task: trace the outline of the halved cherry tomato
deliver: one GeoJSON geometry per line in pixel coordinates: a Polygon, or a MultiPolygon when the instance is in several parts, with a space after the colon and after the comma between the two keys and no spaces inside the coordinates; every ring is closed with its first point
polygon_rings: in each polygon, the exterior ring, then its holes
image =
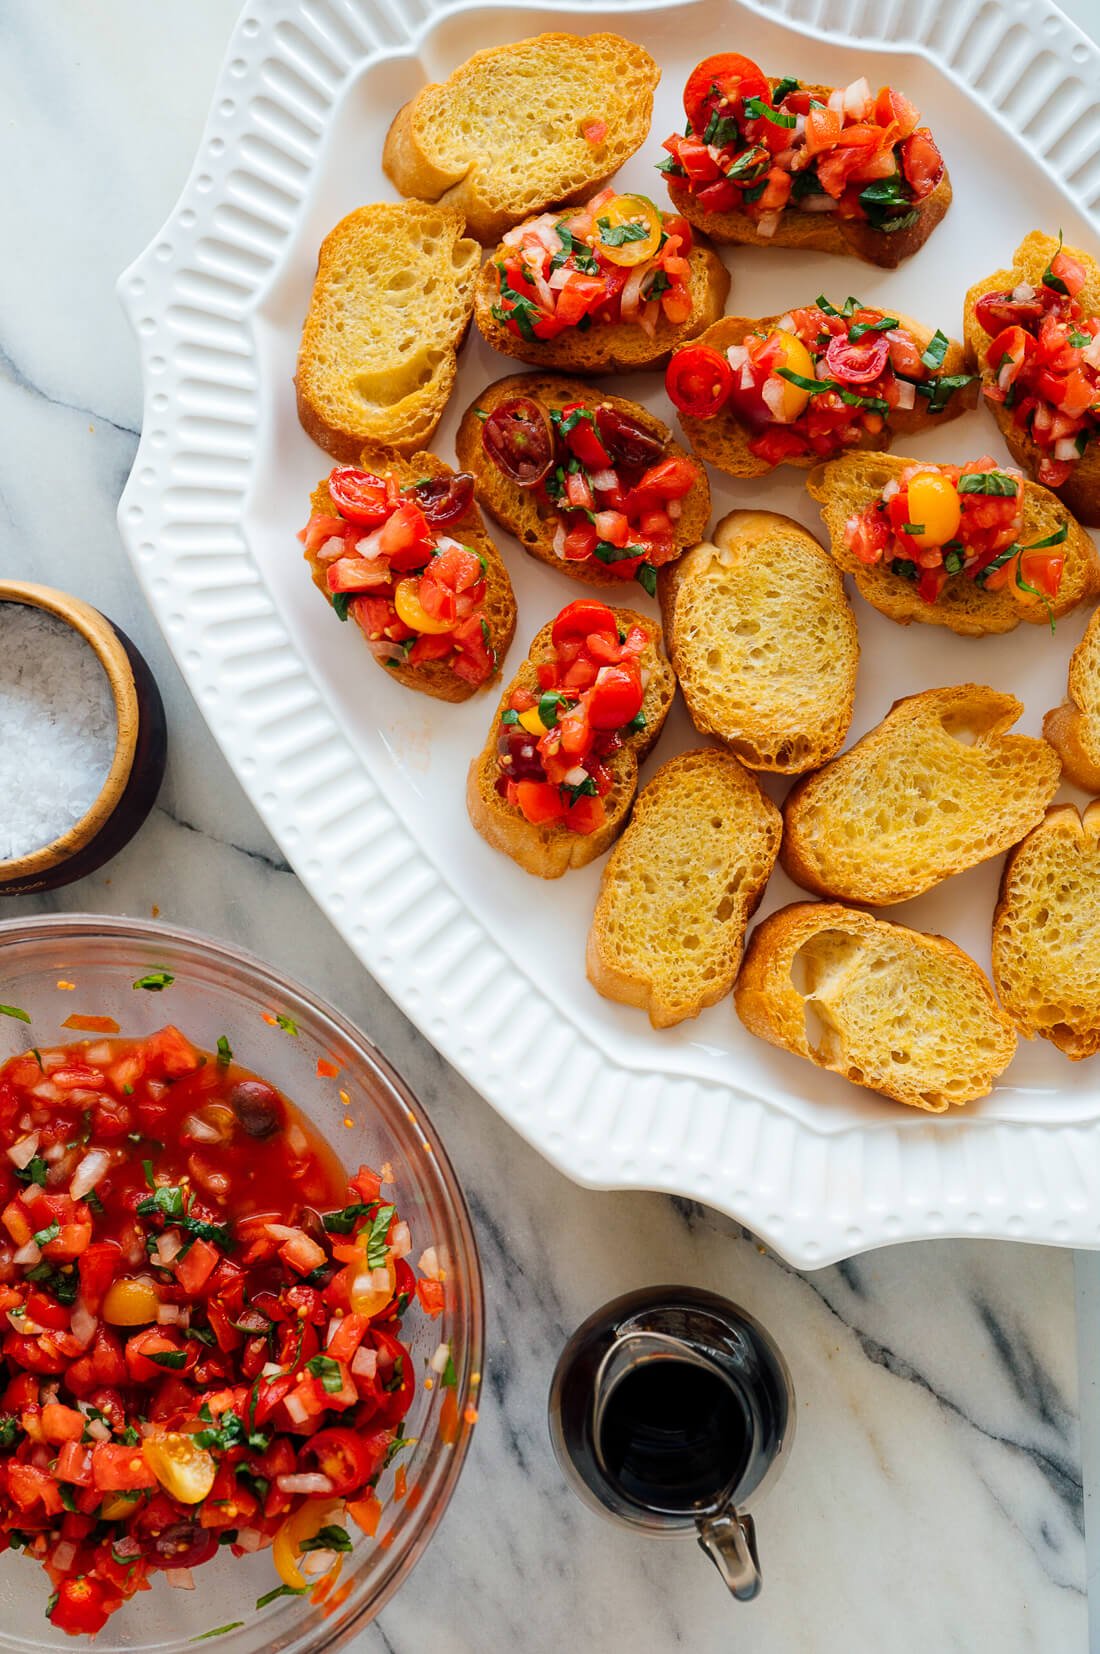
{"type": "Polygon", "coordinates": [[[599,234],[598,246],[601,255],[613,264],[629,268],[645,263],[657,253],[663,232],[661,213],[648,198],[638,195],[616,195],[599,212],[596,220],[599,234]]]}
{"type": "Polygon", "coordinates": [[[552,624],[551,640],[556,648],[571,639],[584,639],[592,633],[618,641],[618,626],[614,612],[606,605],[592,599],[581,599],[572,602],[562,609],[552,624]]]}
{"type": "Polygon", "coordinates": [[[302,1554],[302,1544],[316,1537],[321,1529],[339,1520],[340,1506],[330,1496],[307,1500],[283,1522],[275,1536],[272,1552],[272,1560],[282,1580],[295,1591],[305,1590],[311,1582],[301,1573],[299,1564],[302,1554]]]}
{"type": "Polygon", "coordinates": [[[57,1599],[49,1613],[50,1623],[70,1635],[95,1635],[104,1627],[110,1614],[118,1604],[118,1599],[112,1596],[105,1585],[95,1578],[80,1575],[61,1579],[57,1587],[57,1599]]]}
{"type": "Polygon", "coordinates": [[[588,717],[592,728],[607,730],[618,729],[632,721],[641,709],[644,695],[640,674],[634,662],[623,665],[605,666],[599,672],[588,702],[588,717]]]}
{"type": "Polygon", "coordinates": [[[733,383],[733,372],[725,355],[709,346],[698,344],[691,344],[674,351],[666,372],[666,391],[678,410],[690,417],[706,419],[718,413],[727,402],[733,383]]]}
{"type": "Polygon", "coordinates": [[[548,473],[554,461],[555,440],[548,413],[541,403],[529,397],[512,397],[493,409],[482,425],[482,444],[490,458],[509,479],[521,487],[535,487],[548,473]]]}
{"type": "Polygon", "coordinates": [[[455,611],[448,615],[432,616],[423,605],[420,595],[424,582],[415,576],[400,581],[395,588],[393,601],[398,617],[414,632],[424,634],[448,633],[452,631],[457,617],[455,611]]]}
{"type": "Polygon", "coordinates": [[[927,129],[923,128],[915,131],[901,143],[900,156],[901,168],[910,187],[914,201],[924,200],[937,188],[944,174],[944,163],[940,150],[927,129]]]}
{"type": "Polygon", "coordinates": [[[596,409],[595,420],[601,442],[609,454],[610,462],[626,465],[652,464],[664,455],[665,443],[636,420],[607,404],[602,404],[596,409]]]}
{"type": "Polygon", "coordinates": [[[986,293],[976,303],[976,319],[986,332],[993,335],[1006,328],[1038,322],[1044,314],[1043,302],[1038,296],[1025,300],[1018,300],[1008,291],[986,293]]]}
{"type": "Polygon", "coordinates": [[[207,1497],[213,1486],[218,1467],[212,1455],[196,1443],[193,1436],[182,1432],[165,1432],[148,1435],[143,1444],[144,1456],[150,1468],[167,1493],[180,1502],[189,1505],[197,1504],[207,1497]]]}
{"type": "Polygon", "coordinates": [[[301,1460],[306,1468],[315,1470],[331,1479],[333,1495],[343,1498],[359,1490],[377,1474],[385,1457],[389,1442],[388,1432],[380,1430],[367,1434],[344,1428],[330,1428],[322,1431],[305,1443],[301,1453],[301,1460]]]}
{"type": "Polygon", "coordinates": [[[742,54],[730,52],[712,55],[698,64],[689,77],[684,92],[685,113],[694,130],[702,135],[716,104],[729,104],[738,98],[745,99],[758,96],[770,96],[770,83],[757,64],[742,54]]]}
{"type": "Polygon", "coordinates": [[[836,336],[830,341],[824,359],[831,375],[846,384],[865,384],[877,379],[886,368],[890,353],[889,341],[879,332],[867,332],[854,342],[846,336],[836,336]]]}
{"type": "Polygon", "coordinates": [[[385,483],[380,477],[351,466],[333,468],[328,481],[329,493],[341,514],[347,521],[366,527],[374,527],[385,521],[391,509],[391,503],[385,483]]]}
{"type": "Polygon", "coordinates": [[[435,526],[443,526],[459,520],[469,511],[474,495],[474,479],[471,473],[460,472],[424,480],[412,486],[408,492],[429,523],[435,526]]]}

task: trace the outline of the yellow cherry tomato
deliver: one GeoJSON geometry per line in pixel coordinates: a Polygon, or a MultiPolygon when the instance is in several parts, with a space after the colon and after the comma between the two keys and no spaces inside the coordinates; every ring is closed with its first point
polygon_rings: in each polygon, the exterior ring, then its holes
{"type": "Polygon", "coordinates": [[[109,1497],[103,1502],[98,1513],[101,1520],[112,1521],[125,1519],[133,1512],[140,1500],[140,1495],[136,1493],[121,1492],[109,1497]]]}
{"type": "Polygon", "coordinates": [[[908,484],[909,519],[912,524],[920,526],[923,532],[906,536],[917,547],[926,549],[943,545],[957,534],[961,518],[961,503],[956,487],[950,480],[937,471],[922,471],[913,476],[908,484]]]}
{"type": "Polygon", "coordinates": [[[767,342],[778,347],[784,359],[772,371],[772,377],[784,389],[775,416],[782,424],[792,422],[803,412],[810,399],[810,391],[779,376],[776,369],[780,366],[808,380],[815,380],[814,364],[809,350],[797,336],[780,328],[771,334],[767,342]]]}
{"type": "Polygon", "coordinates": [[[518,714],[518,723],[528,732],[539,737],[547,733],[547,729],[541,718],[537,706],[518,714]]]}
{"type": "Polygon", "coordinates": [[[146,1437],[142,1445],[145,1460],[167,1492],[183,1504],[198,1504],[210,1494],[216,1475],[216,1464],[211,1454],[197,1445],[193,1437],[181,1432],[166,1432],[146,1437]]]}
{"type": "Polygon", "coordinates": [[[428,614],[420,603],[418,592],[419,576],[400,580],[394,594],[394,605],[401,621],[418,633],[435,634],[447,633],[453,630],[454,622],[437,618],[428,614]]]}
{"type": "Polygon", "coordinates": [[[659,249],[663,226],[660,211],[648,198],[638,195],[618,195],[597,213],[598,251],[611,262],[624,267],[637,266],[653,258],[659,249]]]}
{"type": "Polygon", "coordinates": [[[327,1497],[307,1500],[285,1520],[277,1531],[273,1542],[272,1556],[275,1567],[284,1583],[296,1590],[306,1589],[311,1583],[316,1584],[301,1573],[299,1565],[302,1554],[302,1544],[313,1538],[326,1526],[339,1520],[342,1509],[340,1502],[327,1497]]]}
{"type": "Polygon", "coordinates": [[[156,1320],[160,1299],[155,1283],[148,1276],[114,1280],[103,1299],[102,1316],[107,1323],[118,1326],[136,1326],[148,1324],[156,1320]]]}
{"type": "Polygon", "coordinates": [[[352,1310],[369,1318],[376,1314],[388,1304],[393,1297],[396,1289],[396,1278],[394,1262],[388,1254],[382,1267],[386,1270],[388,1284],[384,1290],[366,1286],[361,1290],[356,1290],[355,1279],[373,1274],[367,1267],[365,1251],[362,1265],[352,1267],[358,1269],[358,1274],[353,1279],[349,1294],[349,1299],[352,1310]]]}

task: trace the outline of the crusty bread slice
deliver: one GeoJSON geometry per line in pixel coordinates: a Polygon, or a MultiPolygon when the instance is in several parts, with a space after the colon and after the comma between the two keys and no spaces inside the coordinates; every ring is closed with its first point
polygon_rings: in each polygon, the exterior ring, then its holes
{"type": "MultiPolygon", "coordinates": [[[[429,661],[418,666],[378,664],[392,679],[435,698],[451,702],[463,701],[494,683],[513,638],[516,620],[516,603],[507,570],[476,505],[472,501],[466,513],[442,532],[468,546],[484,560],[487,591],[483,611],[497,663],[496,672],[482,685],[475,686],[454,672],[445,660],[429,661]]],[[[363,469],[381,475],[393,473],[402,486],[430,477],[454,475],[449,465],[427,451],[408,457],[380,445],[366,445],[357,459],[363,469]]],[[[311,511],[338,516],[326,479],[321,480],[311,495],[311,511]]],[[[314,583],[331,605],[324,563],[307,551],[305,557],[314,583]]]]}
{"type": "Polygon", "coordinates": [[[645,50],[615,34],[546,33],[515,43],[479,51],[440,84],[429,84],[398,112],[386,138],[382,167],[401,194],[446,202],[465,213],[467,230],[484,243],[495,243],[512,225],[551,206],[593,195],[647,138],[660,70],[645,50]],[[599,121],[605,123],[604,136],[586,137],[586,130],[599,121]]]}
{"type": "Polygon", "coordinates": [[[818,542],[795,521],[771,511],[734,510],[719,522],[710,538],[658,573],[658,591],[669,654],[695,728],[719,737],[749,768],[791,774],[815,768],[834,756],[844,740],[852,715],[859,651],[856,623],[839,574],[818,542]]]}
{"type": "Polygon", "coordinates": [[[474,827],[489,844],[513,858],[525,871],[545,879],[560,877],[571,868],[584,866],[606,851],[625,826],[637,786],[639,767],[659,736],[674,697],[675,679],[663,652],[660,626],[654,620],[628,609],[615,608],[621,633],[636,625],[645,629],[651,644],[642,657],[643,670],[650,672],[642,706],[645,728],[624,738],[622,747],[606,761],[613,777],[612,790],[603,797],[607,820],[596,832],[583,836],[558,823],[532,825],[497,792],[497,737],[501,717],[514,690],[520,687],[538,692],[537,663],[554,658],[550,621],[534,637],[528,656],[503,694],[481,754],[472,761],[468,774],[467,808],[474,827]]]}
{"type": "Polygon", "coordinates": [[[496,350],[539,368],[591,374],[652,369],[664,366],[674,348],[694,338],[721,317],[730,284],[730,274],[715,252],[697,238],[689,257],[692,312],[687,321],[673,325],[662,314],[652,338],[636,322],[593,323],[585,332],[571,326],[551,340],[524,340],[492,315],[492,308],[500,302],[496,261],[505,249],[501,249],[482,266],[475,293],[474,318],[485,340],[496,350]]]}
{"type": "Polygon", "coordinates": [[[339,460],[354,465],[365,442],[381,442],[410,454],[428,444],[451,394],[458,352],[469,326],[480,257],[479,244],[463,235],[464,219],[457,209],[407,202],[370,204],[351,213],[332,230],[321,245],[317,273],[301,339],[296,378],[298,417],[310,437],[339,460]]]}
{"type": "Polygon", "coordinates": [[[647,1011],[654,1028],[670,1027],[717,1003],[731,991],[740,964],[746,927],[762,896],[776,858],[783,825],[778,810],[736,758],[715,748],[684,752],[665,763],[638,796],[630,823],[605,867],[587,946],[587,975],[602,996],[647,1011]]]}
{"type": "Polygon", "coordinates": [[[1024,711],[1017,698],[980,685],[967,684],[922,692],[895,702],[883,721],[837,759],[794,785],[784,805],[785,827],[781,858],[788,875],[803,887],[823,896],[881,906],[911,899],[946,878],[1001,853],[1037,824],[1057,787],[1061,770],[1057,755],[1044,740],[1005,733],[1024,711]]]}
{"type": "MultiPolygon", "coordinates": [[[[809,213],[792,206],[783,210],[773,236],[762,236],[755,222],[744,211],[706,212],[682,180],[671,175],[667,181],[673,208],[718,243],[790,248],[859,257],[881,268],[894,269],[920,249],[944,216],[953,198],[947,170],[933,193],[917,207],[918,217],[911,225],[890,232],[875,229],[865,220],[840,219],[836,213],[809,213]]],[[[832,88],[818,85],[805,87],[812,97],[826,104],[832,88]]],[[[771,77],[773,89],[778,78],[771,77]]]]}
{"type": "Polygon", "coordinates": [[[1100,800],[1092,801],[1081,816],[1073,805],[1054,806],[1006,860],[993,927],[993,974],[997,990],[1007,1011],[1027,1039],[1039,1034],[1076,1061],[1100,1051],[1100,800]]]}
{"type": "Polygon", "coordinates": [[[951,578],[935,603],[925,603],[918,597],[914,583],[891,572],[888,563],[871,566],[861,561],[845,545],[846,521],[876,500],[889,481],[898,479],[905,468],[921,462],[889,454],[851,453],[813,469],[806,483],[809,494],[821,504],[823,518],[830,537],[830,549],[840,569],[852,575],[859,592],[871,605],[899,624],[920,623],[944,626],[961,635],[978,636],[1011,631],[1023,621],[1044,625],[1100,593],[1100,562],[1093,541],[1052,492],[1032,482],[1024,482],[1024,512],[1020,542],[1030,545],[1067,525],[1068,537],[1064,544],[1065,564],[1058,595],[1049,608],[1039,600],[1021,601],[1011,587],[989,593],[971,579],[951,578]]]}
{"type": "Polygon", "coordinates": [[[1058,707],[1047,713],[1043,727],[1044,736],[1058,752],[1063,762],[1065,779],[1086,791],[1100,792],[1100,609],[1093,614],[1080,643],[1071,656],[1068,675],[1067,699],[1058,707]]]}
{"type": "MultiPolygon", "coordinates": [[[[1039,230],[1028,233],[1014,254],[1012,269],[1001,269],[968,289],[964,306],[964,335],[970,369],[977,372],[990,338],[977,320],[976,308],[979,299],[989,292],[1010,291],[1024,281],[1038,288],[1044,271],[1059,248],[1057,239],[1039,230]]],[[[1065,484],[1053,490],[1077,519],[1089,526],[1100,526],[1100,441],[1091,441],[1065,484]]],[[[1045,451],[1039,448],[1028,432],[1017,425],[1011,409],[984,396],[980,399],[994,417],[1013,459],[1033,476],[1045,451]]],[[[1078,298],[1088,314],[1100,313],[1100,265],[1088,252],[1067,245],[1064,250],[1084,267],[1088,279],[1078,298]]],[[[983,380],[994,378],[988,367],[983,370],[983,380]]]]}
{"type": "MultiPolygon", "coordinates": [[[[709,420],[682,414],[678,418],[691,446],[698,455],[734,477],[751,478],[766,475],[776,467],[751,452],[749,444],[755,433],[728,407],[709,420]]],[[[940,413],[928,414],[926,399],[918,397],[912,410],[895,409],[878,434],[865,432],[858,446],[863,450],[882,450],[890,447],[895,438],[911,435],[948,422],[974,406],[978,395],[976,382],[955,392],[940,413]]],[[[708,328],[697,341],[724,354],[730,346],[740,344],[752,331],[772,328],[781,317],[754,318],[725,316],[708,328]]],[[[946,377],[964,372],[964,351],[961,343],[950,341],[940,371],[946,377]]],[[[899,321],[924,348],[931,339],[934,331],[911,319],[899,316],[899,321]]],[[[810,468],[820,463],[817,456],[792,456],[781,463],[810,468]]]]}
{"type": "MultiPolygon", "coordinates": [[[[474,474],[479,503],[500,525],[515,536],[531,556],[579,581],[596,586],[624,588],[624,580],[608,572],[608,566],[597,561],[573,562],[558,557],[552,549],[558,514],[543,504],[534,490],[514,486],[486,453],[482,441],[483,417],[517,395],[533,398],[549,409],[579,403],[592,409],[604,404],[629,417],[666,446],[666,455],[684,457],[687,451],[676,441],[667,425],[641,405],[623,398],[598,392],[586,383],[548,374],[530,373],[508,376],[484,388],[463,415],[456,438],[456,454],[461,468],[474,474]]],[[[699,467],[699,482],[683,500],[681,515],[675,527],[679,550],[693,544],[703,533],[710,514],[710,491],[704,468],[699,467]]]]}
{"type": "Polygon", "coordinates": [[[911,929],[835,903],[795,903],[771,915],[753,930],[735,989],[735,1005],[744,1025],[759,1037],[901,1103],[939,1114],[987,1094],[1014,1054],[1017,1036],[979,966],[949,939],[911,929]]]}

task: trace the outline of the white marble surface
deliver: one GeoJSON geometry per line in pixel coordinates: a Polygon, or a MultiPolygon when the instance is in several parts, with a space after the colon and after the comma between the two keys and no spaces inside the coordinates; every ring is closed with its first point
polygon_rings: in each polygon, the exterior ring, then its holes
{"type": "MultiPolygon", "coordinates": [[[[362,970],[314,907],[261,827],[206,731],[135,588],[117,538],[113,509],[135,449],[141,402],[135,355],[112,293],[115,276],[157,229],[187,171],[235,9],[234,0],[6,2],[0,12],[0,168],[5,181],[5,257],[0,274],[0,529],[3,573],[60,585],[93,601],[134,636],[156,670],[168,705],[172,757],[158,808],[134,843],[104,872],[50,896],[5,901],[0,916],[60,908],[161,915],[236,940],[331,996],[368,1029],[417,1089],[452,1150],[479,1225],[491,1314],[483,1412],[465,1477],[424,1564],[356,1646],[361,1650],[551,1654],[566,1636],[582,1654],[661,1654],[681,1645],[703,1654],[736,1647],[744,1654],[971,1654],[1080,1654],[1088,1647],[1073,1269],[1068,1253],[974,1242],[932,1242],[888,1251],[801,1278],[720,1217],[663,1197],[582,1192],[541,1162],[439,1059],[362,970]],[[736,1296],[771,1328],[788,1358],[800,1402],[799,1432],[791,1465],[759,1516],[767,1589],[756,1605],[738,1609],[693,1544],[642,1542],[589,1515],[564,1488],[545,1433],[545,1394],[558,1348],[577,1321],[606,1297],[645,1281],[694,1280],[736,1296]]],[[[1078,1280],[1085,1309],[1100,1314],[1100,1296],[1086,1266],[1078,1280]]],[[[1096,0],[1076,0],[1075,13],[1085,22],[1096,0]]]]}

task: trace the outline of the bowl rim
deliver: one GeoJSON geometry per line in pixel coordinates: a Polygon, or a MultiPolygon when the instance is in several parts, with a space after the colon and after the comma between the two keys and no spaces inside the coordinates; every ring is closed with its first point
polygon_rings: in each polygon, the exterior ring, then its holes
{"type": "MultiPolygon", "coordinates": [[[[412,1090],[366,1032],[323,996],[290,975],[281,973],[247,950],[203,932],[161,921],[119,915],[76,912],[0,919],[0,975],[4,951],[17,944],[68,937],[82,940],[172,944],[201,952],[203,959],[249,972],[255,982],[270,986],[276,994],[294,994],[357,1046],[404,1108],[412,1129],[421,1136],[437,1168],[437,1192],[442,1194],[447,1219],[464,1249],[458,1267],[465,1282],[466,1327],[463,1350],[455,1358],[460,1426],[445,1458],[440,1459],[421,1505],[422,1519],[388,1549],[373,1588],[360,1603],[351,1596],[346,1617],[309,1620],[299,1629],[278,1622],[298,1607],[309,1609],[309,1599],[282,1605],[284,1613],[269,1622],[275,1647],[283,1654],[322,1654],[341,1646],[373,1620],[405,1580],[426,1549],[453,1496],[471,1443],[474,1421],[463,1416],[479,1393],[484,1355],[485,1321],[484,1287],[479,1250],[471,1212],[452,1162],[435,1126],[412,1090]]],[[[232,1650],[237,1639],[231,1635],[222,1646],[232,1650]]]]}
{"type": "Polygon", "coordinates": [[[75,631],[91,648],[108,679],[116,716],[116,740],[111,765],[95,799],[82,817],[57,838],[22,856],[0,861],[0,885],[41,875],[59,866],[89,845],[109,820],[121,800],[134,763],[140,719],[140,706],[132,667],[124,645],[109,620],[86,601],[62,590],[35,583],[0,579],[0,602],[35,608],[54,616],[75,631]]]}

